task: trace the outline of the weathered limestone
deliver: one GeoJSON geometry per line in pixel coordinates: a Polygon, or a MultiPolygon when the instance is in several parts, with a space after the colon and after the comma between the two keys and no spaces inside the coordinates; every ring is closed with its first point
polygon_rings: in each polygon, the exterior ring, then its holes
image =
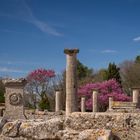
{"type": "Polygon", "coordinates": [[[85,97],[81,97],[81,112],[85,112],[86,111],[85,106],[85,97]]]}
{"type": "Polygon", "coordinates": [[[136,113],[118,113],[99,112],[95,113],[90,112],[75,112],[66,117],[64,116],[59,116],[44,120],[45,119],[27,120],[16,120],[11,122],[7,122],[2,129],[2,132],[0,136],[0,140],[22,140],[35,140],[41,140],[45,139],[54,140],[116,140],[140,140],[140,113],[136,112],[136,113]]]}
{"type": "Polygon", "coordinates": [[[61,98],[61,91],[56,91],[55,100],[55,111],[57,112],[61,110],[62,108],[61,101],[62,103],[61,98]]]}
{"type": "Polygon", "coordinates": [[[113,97],[109,97],[109,111],[110,111],[114,110],[112,109],[113,97]]]}
{"type": "Polygon", "coordinates": [[[98,96],[98,92],[97,91],[93,91],[93,96],[92,94],[93,102],[93,112],[97,112],[98,110],[98,104],[97,100],[98,96]]]}
{"type": "Polygon", "coordinates": [[[23,89],[26,83],[26,80],[24,79],[13,79],[15,80],[10,80],[4,81],[5,87],[6,87],[5,100],[5,107],[6,107],[5,111],[4,118],[12,120],[19,119],[25,119],[24,110],[24,93],[23,89]]]}
{"type": "Polygon", "coordinates": [[[77,63],[76,60],[76,56],[79,51],[79,49],[65,49],[64,52],[66,55],[67,59],[66,62],[67,60],[66,65],[66,115],[68,115],[72,112],[77,111],[77,85],[76,70],[77,65],[75,64],[77,63]]]}

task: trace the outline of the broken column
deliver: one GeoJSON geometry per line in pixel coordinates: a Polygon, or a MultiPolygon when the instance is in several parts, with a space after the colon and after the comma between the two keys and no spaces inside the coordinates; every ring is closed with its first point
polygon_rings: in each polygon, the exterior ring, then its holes
{"type": "Polygon", "coordinates": [[[136,103],[137,107],[140,107],[139,98],[140,94],[139,96],[140,88],[136,87],[134,87],[132,88],[133,98],[133,103],[136,103]]]}
{"type": "Polygon", "coordinates": [[[113,97],[109,97],[109,111],[112,111],[113,110],[112,106],[113,102],[113,97]]]}
{"type": "Polygon", "coordinates": [[[132,88],[133,90],[132,89],[133,95],[133,101],[134,103],[138,103],[139,93],[139,88],[132,88]]]}
{"type": "Polygon", "coordinates": [[[72,112],[77,111],[77,80],[76,76],[77,78],[76,73],[77,63],[76,56],[79,51],[79,49],[65,49],[64,52],[66,55],[66,115],[67,115],[72,112]]]}
{"type": "Polygon", "coordinates": [[[24,112],[24,90],[23,90],[26,83],[26,80],[24,79],[17,79],[11,80],[11,79],[9,80],[5,80],[4,82],[6,90],[5,97],[5,111],[4,118],[12,120],[20,119],[24,119],[26,118],[24,112]]]}
{"type": "Polygon", "coordinates": [[[55,100],[55,111],[57,112],[61,110],[62,109],[61,102],[62,102],[61,99],[61,91],[56,91],[55,100]]]}
{"type": "Polygon", "coordinates": [[[93,102],[93,112],[97,112],[98,110],[98,104],[97,100],[98,96],[98,92],[97,91],[93,91],[93,96],[92,94],[93,102]]]}
{"type": "Polygon", "coordinates": [[[86,111],[85,106],[85,97],[81,97],[81,112],[85,112],[86,111]]]}

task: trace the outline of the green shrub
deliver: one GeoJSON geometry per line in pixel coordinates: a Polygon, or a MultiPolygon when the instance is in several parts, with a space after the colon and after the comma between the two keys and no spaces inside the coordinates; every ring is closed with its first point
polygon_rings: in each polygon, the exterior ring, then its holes
{"type": "Polygon", "coordinates": [[[50,110],[50,104],[48,100],[48,98],[44,98],[42,99],[41,99],[39,103],[39,108],[42,110],[46,110],[44,109],[50,110]]]}

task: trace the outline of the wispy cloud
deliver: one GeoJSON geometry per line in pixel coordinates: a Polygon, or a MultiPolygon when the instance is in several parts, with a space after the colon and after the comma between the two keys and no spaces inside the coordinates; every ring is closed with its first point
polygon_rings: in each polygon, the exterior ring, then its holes
{"type": "Polygon", "coordinates": [[[139,36],[135,38],[132,40],[136,42],[140,41],[140,36],[139,36]]]}
{"type": "Polygon", "coordinates": [[[17,73],[27,73],[27,71],[19,70],[20,69],[15,69],[4,67],[0,67],[0,72],[4,72],[17,73]]]}
{"type": "MultiPolygon", "coordinates": [[[[63,34],[55,30],[57,29],[54,28],[46,22],[43,21],[38,19],[34,14],[32,10],[28,4],[27,4],[25,0],[21,0],[16,2],[19,2],[17,3],[16,3],[18,8],[16,12],[17,13],[0,13],[0,16],[2,16],[18,20],[20,20],[24,21],[33,25],[41,31],[48,34],[55,36],[63,36],[63,34]]],[[[10,32],[7,30],[7,31],[5,30],[6,32],[10,32]]]]}
{"type": "Polygon", "coordinates": [[[25,65],[37,65],[41,63],[37,62],[33,62],[21,61],[4,61],[0,60],[0,64],[11,65],[18,65],[16,64],[25,65]]]}
{"type": "Polygon", "coordinates": [[[32,23],[34,25],[38,28],[43,32],[56,36],[60,36],[64,35],[58,32],[53,28],[48,25],[48,24],[37,19],[33,19],[35,20],[29,20],[28,22],[32,23]]]}
{"type": "Polygon", "coordinates": [[[117,53],[117,51],[116,50],[112,50],[108,49],[109,50],[104,50],[100,52],[102,53],[117,53]]]}

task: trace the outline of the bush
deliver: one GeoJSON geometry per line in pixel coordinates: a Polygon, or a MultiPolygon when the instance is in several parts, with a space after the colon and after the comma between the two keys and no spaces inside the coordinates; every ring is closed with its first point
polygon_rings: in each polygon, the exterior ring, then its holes
{"type": "Polygon", "coordinates": [[[48,100],[48,98],[44,98],[42,99],[41,99],[39,103],[39,108],[42,110],[46,110],[44,109],[50,110],[50,104],[48,100]]]}
{"type": "Polygon", "coordinates": [[[129,101],[132,99],[124,93],[122,89],[120,84],[119,83],[118,84],[116,80],[112,79],[107,81],[95,83],[90,83],[80,87],[78,91],[78,96],[80,101],[81,96],[85,96],[86,98],[86,109],[91,111],[92,109],[92,94],[93,90],[97,90],[99,93],[98,98],[99,106],[99,110],[101,111],[105,111],[107,109],[109,102],[109,100],[108,102],[110,96],[114,97],[113,98],[113,100],[118,101],[129,101]]]}

